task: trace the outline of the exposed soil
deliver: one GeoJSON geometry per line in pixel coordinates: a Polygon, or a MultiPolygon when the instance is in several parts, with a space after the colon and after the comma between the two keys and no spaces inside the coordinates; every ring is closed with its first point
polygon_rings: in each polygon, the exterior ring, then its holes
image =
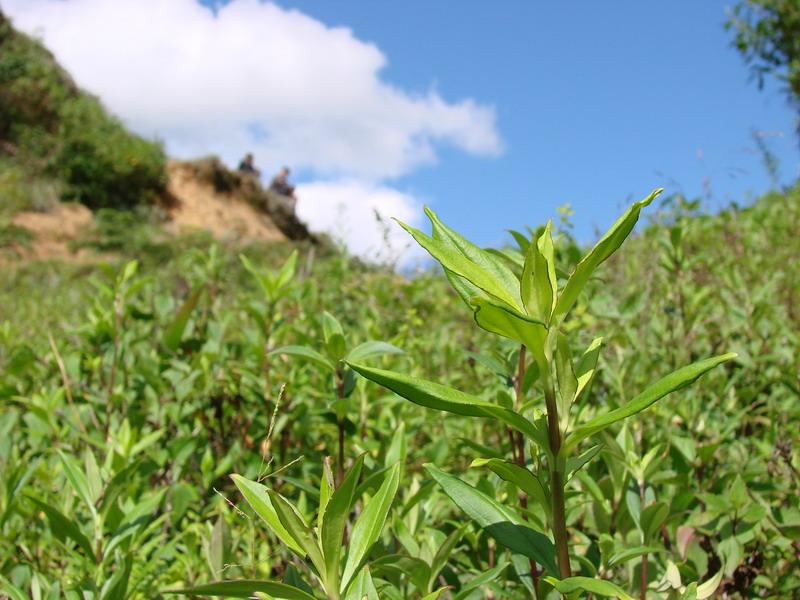
{"type": "Polygon", "coordinates": [[[57,205],[47,212],[24,211],[16,214],[11,221],[12,225],[26,229],[34,236],[24,244],[15,244],[12,249],[19,257],[29,260],[46,260],[55,258],[69,260],[88,260],[92,254],[88,249],[72,249],[72,243],[92,228],[93,220],[91,211],[83,205],[74,203],[66,203],[57,205]]]}
{"type": "Polygon", "coordinates": [[[168,193],[172,202],[167,211],[170,220],[166,226],[167,230],[176,233],[190,229],[202,229],[211,232],[216,238],[238,241],[259,241],[272,242],[285,240],[286,237],[267,214],[256,210],[235,192],[226,193],[217,191],[212,184],[197,177],[194,169],[190,164],[171,160],[166,168],[169,176],[168,193]]]}
{"type": "MultiPolygon", "coordinates": [[[[269,243],[291,239],[316,241],[292,210],[269,201],[267,194],[256,181],[243,181],[240,175],[226,170],[217,159],[203,159],[191,162],[169,161],[167,168],[169,181],[163,206],[168,219],[163,228],[168,232],[177,234],[199,229],[209,231],[215,238],[235,243],[247,243],[257,241],[269,243]],[[216,181],[222,174],[227,178],[222,186],[216,181]],[[255,207],[264,205],[263,211],[255,207]]],[[[77,247],[75,243],[91,231],[94,222],[91,210],[80,204],[58,204],[46,212],[25,211],[15,215],[10,223],[31,232],[32,237],[25,242],[15,243],[10,247],[11,253],[1,259],[48,260],[92,261],[101,258],[90,249],[77,247]]]]}

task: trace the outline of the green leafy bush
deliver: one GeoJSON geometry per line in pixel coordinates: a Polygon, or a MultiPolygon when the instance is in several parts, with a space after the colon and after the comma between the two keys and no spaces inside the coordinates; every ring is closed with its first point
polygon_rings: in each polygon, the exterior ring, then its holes
{"type": "MultiPolygon", "coordinates": [[[[164,193],[166,182],[165,166],[166,158],[160,144],[128,132],[119,120],[108,114],[96,98],[80,90],[56,62],[51,54],[36,41],[14,30],[9,21],[0,13],[0,156],[23,172],[25,181],[55,180],[61,199],[79,201],[94,209],[104,207],[128,208],[153,201],[164,193]]],[[[28,194],[28,189],[20,185],[16,187],[20,194],[28,194]]]]}
{"type": "Polygon", "coordinates": [[[94,209],[106,207],[121,208],[131,208],[139,204],[152,202],[163,193],[166,184],[165,165],[166,158],[160,146],[129,133],[120,122],[106,113],[95,99],[83,96],[70,100],[61,107],[58,150],[53,163],[53,170],[65,184],[64,199],[79,201],[94,209]]]}

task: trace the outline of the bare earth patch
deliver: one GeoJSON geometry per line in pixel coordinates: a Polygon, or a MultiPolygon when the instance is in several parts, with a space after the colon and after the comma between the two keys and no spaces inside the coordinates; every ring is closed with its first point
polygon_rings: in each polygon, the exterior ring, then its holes
{"type": "Polygon", "coordinates": [[[269,216],[257,210],[234,193],[225,193],[216,191],[211,183],[198,179],[191,167],[177,161],[169,161],[167,169],[169,177],[168,192],[172,197],[175,205],[167,209],[170,220],[166,225],[167,230],[176,233],[189,229],[200,229],[210,231],[215,238],[233,241],[263,241],[270,242],[286,240],[286,236],[280,231],[269,216]]]}
{"type": "Polygon", "coordinates": [[[92,252],[86,249],[72,249],[69,244],[78,239],[94,225],[91,211],[83,205],[74,203],[56,204],[49,212],[38,212],[26,211],[18,213],[10,220],[13,225],[24,228],[34,235],[26,244],[17,244],[13,249],[21,258],[31,260],[46,260],[50,259],[81,260],[88,259],[92,252]]]}

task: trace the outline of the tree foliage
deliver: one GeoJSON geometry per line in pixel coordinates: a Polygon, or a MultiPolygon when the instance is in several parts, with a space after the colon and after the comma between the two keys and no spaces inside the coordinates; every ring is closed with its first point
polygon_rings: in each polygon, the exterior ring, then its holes
{"type": "Polygon", "coordinates": [[[787,93],[794,107],[800,112],[800,0],[741,0],[730,13],[725,26],[735,34],[733,44],[743,56],[759,86],[763,87],[767,75],[774,75],[785,84],[787,93]]]}

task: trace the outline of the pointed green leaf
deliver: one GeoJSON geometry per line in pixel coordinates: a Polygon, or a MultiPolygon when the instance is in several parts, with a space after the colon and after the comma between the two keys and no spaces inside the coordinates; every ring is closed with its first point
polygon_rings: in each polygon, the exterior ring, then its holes
{"type": "Polygon", "coordinates": [[[231,539],[230,530],[222,514],[220,514],[217,519],[213,528],[208,550],[209,562],[212,572],[216,575],[220,575],[224,569],[226,565],[230,563],[231,539]]]}
{"type": "Polygon", "coordinates": [[[93,452],[87,447],[84,452],[84,464],[89,494],[92,500],[92,503],[95,507],[103,494],[103,481],[100,470],[93,452]]]}
{"type": "Polygon", "coordinates": [[[326,582],[333,589],[338,589],[339,565],[339,559],[343,543],[344,530],[355,498],[354,494],[360,477],[365,455],[364,453],[357,458],[338,489],[336,489],[326,507],[320,531],[320,537],[326,572],[326,582]]]}
{"type": "Polygon", "coordinates": [[[520,285],[523,304],[526,310],[527,314],[545,323],[549,323],[554,306],[557,293],[557,279],[554,261],[554,251],[551,232],[551,222],[547,222],[545,229],[539,237],[534,237],[528,245],[520,285]]]}
{"type": "Polygon", "coordinates": [[[721,364],[736,357],[736,353],[730,353],[699,361],[679,369],[657,381],[622,407],[601,415],[577,427],[567,438],[562,448],[564,455],[584,439],[601,431],[610,425],[644,410],[666,395],[683,388],[691,384],[708,371],[721,364]]]}
{"type": "Polygon", "coordinates": [[[444,242],[433,238],[416,229],[398,221],[400,225],[410,233],[414,239],[448,270],[462,277],[485,292],[512,307],[518,307],[520,303],[518,293],[514,293],[507,288],[504,280],[499,279],[489,266],[495,261],[485,261],[481,263],[475,263],[461,253],[444,242]]]}
{"type": "Polygon", "coordinates": [[[71,457],[67,456],[59,450],[58,452],[65,474],[73,489],[79,497],[89,509],[93,516],[96,514],[96,509],[87,478],[83,472],[71,457]]]}
{"type": "Polygon", "coordinates": [[[555,548],[548,537],[526,525],[518,515],[474,487],[428,463],[424,467],[456,505],[499,543],[517,553],[522,554],[541,564],[551,573],[558,573],[555,558],[555,548]]]}
{"type": "Polygon", "coordinates": [[[166,590],[162,593],[171,594],[182,594],[192,596],[212,596],[242,598],[250,598],[257,592],[265,593],[276,599],[283,600],[316,600],[315,597],[295,587],[286,584],[260,580],[240,580],[236,581],[224,581],[216,582],[185,589],[171,590],[166,590]]]}
{"type": "Polygon", "coordinates": [[[550,503],[548,495],[538,478],[527,469],[509,461],[491,458],[479,458],[472,461],[471,467],[487,467],[504,480],[512,483],[518,487],[536,501],[548,512],[550,503]]]}
{"type": "Polygon", "coordinates": [[[424,590],[428,589],[428,584],[431,574],[431,568],[423,559],[397,554],[387,555],[370,562],[370,569],[375,576],[385,578],[386,575],[390,575],[405,576],[409,582],[416,586],[418,590],[424,590]]]}
{"type": "Polygon", "coordinates": [[[715,575],[703,583],[697,586],[696,596],[697,600],[704,600],[711,597],[715,593],[721,582],[724,571],[724,566],[722,566],[715,575]]]}
{"type": "Polygon", "coordinates": [[[443,385],[390,371],[368,367],[360,364],[348,363],[350,367],[364,377],[385,387],[405,398],[419,405],[464,416],[494,418],[502,421],[508,425],[547,447],[546,438],[531,422],[521,415],[511,410],[443,385]]]}
{"type": "Polygon", "coordinates": [[[575,374],[577,378],[577,383],[576,398],[580,397],[589,386],[595,374],[598,360],[603,341],[602,336],[594,339],[579,360],[575,369],[575,374]]]}
{"type": "Polygon", "coordinates": [[[261,288],[267,300],[272,300],[275,294],[274,283],[268,274],[262,273],[253,265],[247,257],[240,253],[239,257],[241,262],[245,268],[254,278],[261,288]]]}
{"type": "Polygon", "coordinates": [[[181,340],[189,320],[206,288],[204,283],[195,289],[190,296],[186,299],[165,330],[163,336],[163,343],[166,348],[174,353],[179,348],[181,340]]]}
{"type": "Polygon", "coordinates": [[[11,515],[15,505],[15,499],[20,490],[24,488],[27,482],[31,477],[40,463],[36,460],[26,465],[19,465],[17,469],[13,470],[7,480],[5,486],[5,506],[4,510],[0,515],[0,530],[2,530],[3,525],[11,515]]]}
{"type": "Polygon", "coordinates": [[[649,505],[641,510],[639,520],[645,543],[657,532],[669,514],[669,506],[664,502],[659,501],[649,505]]]}
{"type": "Polygon", "coordinates": [[[526,235],[518,231],[511,229],[506,231],[508,231],[512,236],[517,244],[519,249],[521,253],[525,254],[527,252],[530,242],[526,235]]]}
{"type": "Polygon", "coordinates": [[[286,260],[278,272],[275,283],[276,290],[282,288],[288,284],[294,276],[298,257],[298,251],[295,249],[286,260]]]}
{"type": "Polygon", "coordinates": [[[310,361],[319,366],[334,372],[336,371],[336,364],[330,359],[324,356],[318,352],[308,347],[295,345],[287,345],[272,350],[269,354],[279,354],[299,357],[310,361]]]}
{"type": "Polygon", "coordinates": [[[474,317],[477,324],[482,328],[493,333],[515,340],[527,346],[533,353],[542,354],[547,331],[543,323],[527,315],[486,298],[478,297],[472,297],[469,302],[474,311],[474,317]]]}
{"type": "Polygon", "coordinates": [[[551,577],[543,578],[562,594],[572,594],[579,591],[589,592],[600,596],[617,598],[621,600],[634,600],[634,598],[628,594],[620,587],[608,581],[584,577],[572,577],[561,580],[551,577]]]}
{"type": "Polygon", "coordinates": [[[326,311],[324,311],[322,316],[323,334],[325,344],[328,351],[328,356],[337,361],[343,357],[345,352],[345,344],[344,333],[341,324],[333,315],[326,311]]]}
{"type": "Polygon", "coordinates": [[[279,520],[284,527],[298,543],[303,550],[303,554],[309,558],[323,581],[327,584],[325,565],[320,547],[311,528],[305,523],[295,508],[281,495],[273,490],[266,489],[279,520]]]}
{"type": "Polygon", "coordinates": [[[122,565],[117,564],[117,568],[112,576],[104,583],[100,599],[103,600],[126,600],[128,588],[133,562],[133,558],[129,555],[125,557],[122,565]]]}
{"type": "Polygon", "coordinates": [[[74,522],[71,521],[59,511],[55,508],[30,496],[29,498],[47,517],[52,531],[55,537],[63,541],[65,537],[72,539],[93,562],[95,559],[95,554],[88,539],[74,522]]]}
{"type": "Polygon", "coordinates": [[[343,589],[347,589],[351,580],[361,567],[366,558],[368,551],[379,538],[398,488],[400,475],[400,465],[396,464],[388,472],[383,483],[376,493],[366,505],[354,526],[351,534],[347,560],[342,579],[343,589]]]}
{"type": "Polygon", "coordinates": [[[320,486],[319,503],[317,519],[317,527],[321,530],[323,520],[328,503],[335,489],[334,479],[330,463],[331,458],[326,456],[323,462],[323,472],[320,481],[320,486]]]}
{"type": "MultiPolygon", "coordinates": [[[[511,269],[506,266],[504,259],[493,256],[491,252],[483,249],[474,244],[443,223],[432,209],[426,206],[425,211],[431,222],[433,238],[442,241],[461,254],[471,262],[477,265],[492,276],[512,298],[519,298],[519,282],[517,277],[511,269]]],[[[520,306],[519,302],[511,305],[520,306]]]]}
{"type": "Polygon", "coordinates": [[[641,209],[650,204],[663,190],[657,188],[643,200],[633,203],[627,210],[611,227],[588,254],[580,261],[569,278],[557,301],[553,317],[557,322],[563,319],[574,305],[580,293],[597,267],[618,249],[633,229],[638,220],[641,209]]]}
{"type": "Polygon", "coordinates": [[[300,543],[282,524],[273,506],[266,487],[234,473],[231,478],[247,502],[259,517],[260,516],[281,542],[287,546],[298,555],[304,556],[305,552],[300,543]]]}
{"type": "Polygon", "coordinates": [[[429,576],[425,589],[431,589],[435,583],[436,579],[451,557],[455,548],[461,539],[464,529],[463,525],[450,533],[444,541],[438,548],[431,562],[429,576]]]}
{"type": "Polygon", "coordinates": [[[393,345],[385,342],[377,341],[369,341],[361,344],[352,349],[346,356],[346,360],[350,361],[357,362],[376,356],[387,354],[402,354],[404,351],[393,345]]]}
{"type": "Polygon", "coordinates": [[[602,444],[598,444],[591,447],[576,457],[569,457],[566,462],[566,481],[568,482],[581,468],[595,457],[599,453],[602,448],[602,444]]]}
{"type": "Polygon", "coordinates": [[[559,401],[558,412],[562,430],[566,429],[566,426],[569,422],[569,417],[570,409],[577,393],[578,383],[572,363],[571,352],[567,338],[563,333],[558,331],[556,349],[556,371],[559,390],[559,401]]]}
{"type": "Polygon", "coordinates": [[[364,566],[353,580],[346,592],[344,600],[381,600],[374,583],[370,570],[368,566],[364,566]]]}
{"type": "Polygon", "coordinates": [[[665,552],[664,547],[646,546],[637,546],[639,547],[628,548],[611,556],[608,560],[607,565],[610,569],[617,565],[623,564],[628,561],[646,554],[651,554],[665,552]]]}

